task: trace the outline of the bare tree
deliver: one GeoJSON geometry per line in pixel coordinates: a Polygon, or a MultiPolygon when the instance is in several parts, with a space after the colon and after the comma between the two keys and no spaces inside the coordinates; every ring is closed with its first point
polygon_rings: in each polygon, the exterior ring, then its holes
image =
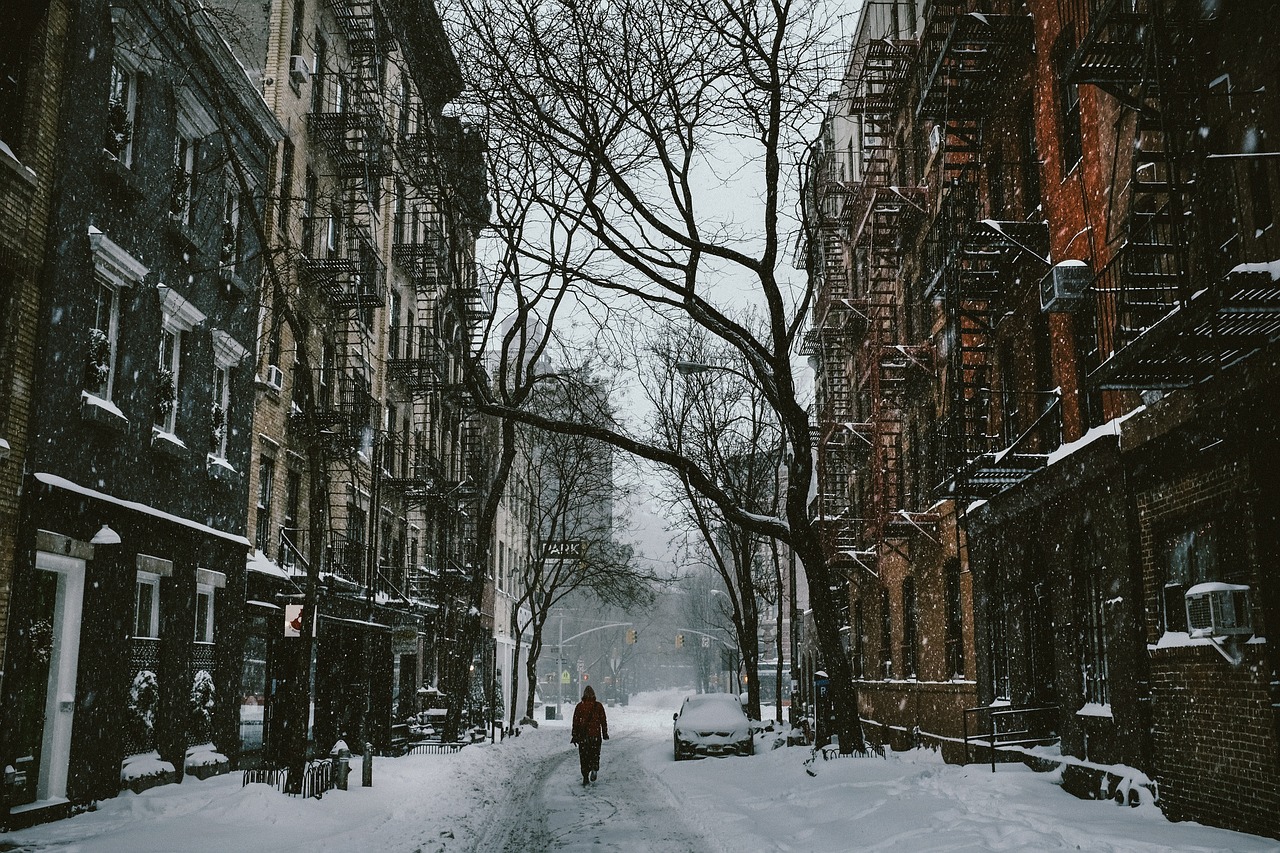
{"type": "MultiPolygon", "coordinates": [[[[839,609],[829,592],[834,585],[808,505],[813,462],[808,411],[791,363],[807,323],[810,292],[807,281],[789,282],[784,265],[807,141],[822,106],[823,31],[831,19],[807,0],[670,0],[641,4],[626,0],[597,3],[467,0],[460,5],[457,42],[475,91],[485,93],[494,173],[510,195],[527,199],[526,217],[541,227],[523,231],[512,250],[528,264],[556,271],[578,299],[580,321],[596,324],[595,346],[603,350],[625,330],[657,328],[669,322],[692,322],[734,349],[777,418],[784,436],[787,491],[782,514],[751,512],[682,449],[640,437],[627,429],[516,410],[491,398],[480,401],[487,411],[555,431],[578,432],[674,469],[691,489],[714,503],[726,519],[763,538],[775,537],[791,545],[807,571],[822,661],[831,676],[842,750],[863,746],[854,683],[840,643],[839,609]],[[760,334],[743,325],[725,305],[753,303],[762,317],[760,334]],[[751,206],[733,203],[746,195],[751,206]]],[[[637,367],[633,349],[618,346],[612,354],[619,366],[637,367]]]]}
{"type": "MultiPolygon", "coordinates": [[[[584,590],[606,605],[621,606],[651,602],[653,575],[633,561],[631,548],[616,541],[614,503],[625,495],[615,476],[614,449],[607,444],[581,435],[543,431],[525,426],[518,431],[522,478],[528,487],[528,561],[517,570],[518,597],[512,606],[515,614],[517,655],[521,636],[527,631],[531,637],[525,672],[528,686],[526,717],[532,717],[538,661],[544,645],[543,630],[553,608],[571,594],[584,590]],[[527,607],[527,619],[519,620],[520,608],[527,607]]],[[[602,384],[578,370],[562,375],[562,381],[543,390],[530,405],[533,411],[558,412],[605,422],[612,421],[602,384]]]]}
{"type": "MultiPolygon", "coordinates": [[[[704,330],[663,331],[652,348],[649,361],[651,371],[644,384],[654,408],[655,442],[679,448],[745,510],[761,516],[775,512],[778,504],[778,449],[782,440],[777,420],[759,388],[742,369],[731,348],[715,343],[704,330]]],[[[767,561],[771,539],[727,518],[717,505],[697,491],[686,476],[677,476],[667,497],[682,517],[675,524],[685,534],[687,550],[716,575],[726,602],[724,609],[733,630],[747,680],[747,710],[753,719],[760,719],[759,651],[760,603],[772,587],[772,572],[767,561]]]]}

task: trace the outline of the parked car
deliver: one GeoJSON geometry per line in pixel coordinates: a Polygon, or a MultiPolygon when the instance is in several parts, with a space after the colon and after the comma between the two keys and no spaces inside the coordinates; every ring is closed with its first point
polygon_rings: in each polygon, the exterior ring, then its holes
{"type": "Polygon", "coordinates": [[[737,696],[721,693],[691,695],[684,700],[679,712],[674,714],[674,758],[678,761],[700,755],[754,754],[753,726],[737,696]]]}

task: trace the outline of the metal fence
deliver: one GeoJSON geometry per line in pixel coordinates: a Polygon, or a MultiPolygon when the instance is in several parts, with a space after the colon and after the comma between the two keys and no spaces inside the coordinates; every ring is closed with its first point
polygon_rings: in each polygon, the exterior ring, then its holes
{"type": "MultiPolygon", "coordinates": [[[[334,762],[330,759],[321,759],[308,762],[303,775],[300,793],[303,797],[320,799],[325,792],[332,790],[335,786],[334,762]]],[[[288,767],[260,768],[243,770],[242,787],[252,784],[266,784],[279,791],[286,792],[288,788],[288,767]]]]}
{"type": "Polygon", "coordinates": [[[454,754],[469,744],[463,742],[419,742],[409,746],[406,754],[420,755],[454,754]]]}

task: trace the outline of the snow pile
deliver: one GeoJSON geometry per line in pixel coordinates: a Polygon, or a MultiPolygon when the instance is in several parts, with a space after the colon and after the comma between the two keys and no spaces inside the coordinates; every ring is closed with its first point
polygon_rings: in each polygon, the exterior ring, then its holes
{"type": "Polygon", "coordinates": [[[184,762],[184,768],[188,773],[198,768],[228,764],[230,760],[224,755],[218,752],[212,742],[191,747],[187,750],[184,762]]]}
{"type": "Polygon", "coordinates": [[[169,762],[161,760],[157,751],[153,750],[147,753],[132,755],[125,758],[122,764],[120,777],[122,782],[127,785],[133,782],[164,776],[176,772],[174,766],[169,762]]]}

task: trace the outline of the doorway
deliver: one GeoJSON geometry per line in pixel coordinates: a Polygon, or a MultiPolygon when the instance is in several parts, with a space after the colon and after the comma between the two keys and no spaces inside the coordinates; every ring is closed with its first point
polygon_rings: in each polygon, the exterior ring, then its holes
{"type": "Polygon", "coordinates": [[[29,600],[30,607],[26,609],[27,662],[23,687],[18,692],[18,757],[14,763],[23,783],[18,805],[41,806],[66,800],[75,697],[85,570],[85,560],[37,550],[29,600]]]}

